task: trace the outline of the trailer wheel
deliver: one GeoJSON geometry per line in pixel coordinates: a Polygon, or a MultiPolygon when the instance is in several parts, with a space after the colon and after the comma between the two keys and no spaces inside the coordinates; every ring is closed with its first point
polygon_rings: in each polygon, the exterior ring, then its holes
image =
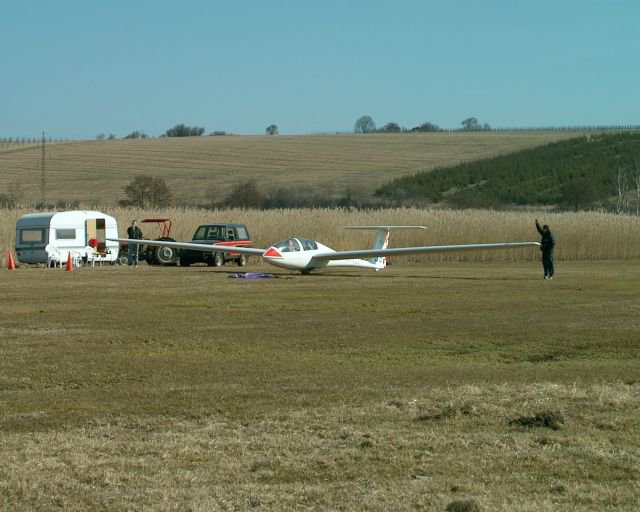
{"type": "Polygon", "coordinates": [[[246,266],[247,262],[247,259],[246,255],[242,254],[237,258],[237,262],[238,266],[242,267],[246,266]]]}
{"type": "Polygon", "coordinates": [[[224,254],[219,252],[214,254],[214,266],[216,267],[220,267],[224,265],[224,254]]]}

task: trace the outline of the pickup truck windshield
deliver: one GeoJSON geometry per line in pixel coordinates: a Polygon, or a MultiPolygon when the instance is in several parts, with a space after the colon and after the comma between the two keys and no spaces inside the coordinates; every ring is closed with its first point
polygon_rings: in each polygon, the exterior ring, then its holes
{"type": "Polygon", "coordinates": [[[208,226],[200,226],[195,233],[192,239],[195,240],[225,240],[224,230],[224,226],[208,226]]]}

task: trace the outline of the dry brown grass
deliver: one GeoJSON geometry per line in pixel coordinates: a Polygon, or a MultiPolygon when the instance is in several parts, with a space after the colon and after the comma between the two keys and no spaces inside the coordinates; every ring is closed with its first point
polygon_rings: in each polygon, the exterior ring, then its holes
{"type": "MultiPolygon", "coordinates": [[[[344,230],[347,225],[425,225],[428,229],[424,231],[393,232],[391,246],[456,244],[461,243],[513,241],[537,241],[539,237],[533,223],[535,217],[550,225],[557,239],[557,260],[620,260],[640,257],[640,218],[595,212],[561,213],[470,210],[401,209],[356,211],[327,209],[258,211],[233,209],[210,211],[177,208],[157,210],[143,210],[119,208],[108,208],[104,212],[116,217],[122,237],[131,220],[149,217],[169,217],[173,219],[173,237],[178,240],[189,240],[198,225],[210,222],[239,222],[247,224],[256,246],[266,248],[272,243],[288,236],[303,236],[317,239],[337,249],[351,249],[367,247],[371,244],[371,233],[344,230]]],[[[539,251],[532,249],[517,250],[450,253],[405,257],[399,261],[530,261],[539,259],[539,251]]],[[[29,209],[14,210],[0,210],[0,249],[6,257],[6,251],[15,246],[15,223],[29,209]]],[[[152,238],[160,236],[157,225],[142,225],[145,236],[152,238]]]]}
{"type": "Polygon", "coordinates": [[[130,267],[83,268],[71,273],[62,270],[29,268],[0,272],[0,288],[6,298],[0,312],[0,510],[194,510],[274,510],[413,511],[417,510],[561,512],[614,510],[635,511],[640,505],[640,445],[639,430],[640,384],[638,333],[640,262],[623,262],[566,262],[557,280],[542,281],[537,263],[491,264],[396,265],[380,273],[335,272],[304,277],[279,271],[279,279],[252,281],[228,279],[235,269],[130,267]],[[548,412],[563,422],[544,422],[548,412]]]}
{"type": "MultiPolygon", "coordinates": [[[[578,135],[568,132],[376,134],[371,135],[281,136],[274,137],[240,136],[70,142],[48,144],[46,164],[47,202],[76,201],[89,205],[114,205],[124,197],[123,188],[137,174],[163,177],[174,194],[177,204],[209,204],[212,198],[219,202],[236,183],[255,179],[264,191],[271,187],[314,186],[337,192],[349,187],[369,191],[395,177],[433,168],[519,150],[578,135]]],[[[41,148],[33,145],[0,151],[0,192],[7,191],[9,184],[17,184],[22,191],[24,204],[34,204],[40,201],[41,177],[41,148]]]]}

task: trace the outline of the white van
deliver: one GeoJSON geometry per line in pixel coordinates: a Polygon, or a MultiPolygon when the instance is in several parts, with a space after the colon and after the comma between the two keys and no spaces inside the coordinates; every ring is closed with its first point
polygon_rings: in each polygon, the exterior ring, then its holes
{"type": "Polygon", "coordinates": [[[102,261],[113,263],[118,259],[119,244],[106,239],[119,237],[116,219],[99,211],[91,211],[78,210],[72,211],[27,214],[18,219],[16,226],[16,255],[19,262],[24,263],[40,263],[53,264],[66,262],[70,252],[74,260],[84,259],[86,261],[97,254],[102,261]]]}

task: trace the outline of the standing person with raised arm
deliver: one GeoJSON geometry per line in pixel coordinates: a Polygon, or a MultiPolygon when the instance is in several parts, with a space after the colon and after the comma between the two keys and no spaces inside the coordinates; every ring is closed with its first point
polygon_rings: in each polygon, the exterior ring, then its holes
{"type": "Polygon", "coordinates": [[[544,279],[553,279],[554,273],[554,258],[555,238],[550,230],[549,226],[546,224],[541,227],[537,218],[535,221],[536,228],[541,236],[541,243],[542,261],[544,273],[544,279]]]}

